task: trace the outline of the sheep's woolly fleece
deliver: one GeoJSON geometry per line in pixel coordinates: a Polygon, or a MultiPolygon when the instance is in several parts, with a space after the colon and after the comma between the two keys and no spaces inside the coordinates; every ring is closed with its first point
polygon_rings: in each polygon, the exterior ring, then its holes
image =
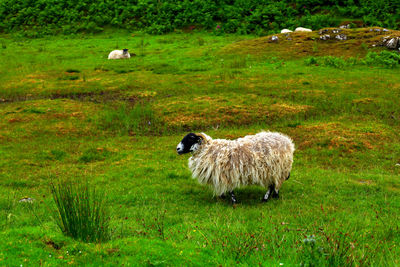
{"type": "Polygon", "coordinates": [[[202,143],[189,159],[189,167],[192,172],[193,178],[197,178],[200,184],[207,184],[211,186],[215,195],[221,195],[243,185],[257,184],[267,188],[269,185],[274,184],[277,191],[289,175],[292,166],[294,149],[294,145],[291,139],[283,134],[271,132],[260,132],[260,133],[243,137],[235,140],[213,139],[204,133],[196,134],[204,138],[202,143]]]}
{"type": "Polygon", "coordinates": [[[117,59],[130,58],[130,55],[128,51],[127,50],[124,54],[124,50],[113,50],[113,51],[109,53],[108,58],[109,59],[117,59]]]}

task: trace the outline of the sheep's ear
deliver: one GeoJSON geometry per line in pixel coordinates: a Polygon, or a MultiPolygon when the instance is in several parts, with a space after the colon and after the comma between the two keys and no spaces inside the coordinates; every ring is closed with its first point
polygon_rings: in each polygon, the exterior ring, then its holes
{"type": "Polygon", "coordinates": [[[201,144],[204,140],[204,136],[203,136],[200,134],[196,134],[197,138],[198,136],[199,144],[201,144]]]}

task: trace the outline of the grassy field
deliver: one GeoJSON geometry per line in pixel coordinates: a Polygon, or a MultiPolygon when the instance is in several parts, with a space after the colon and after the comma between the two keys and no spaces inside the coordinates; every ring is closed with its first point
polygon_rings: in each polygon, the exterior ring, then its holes
{"type": "MultiPolygon", "coordinates": [[[[333,55],[329,48],[311,39],[307,51],[299,54],[296,46],[258,42],[251,36],[216,36],[197,33],[156,36],[120,32],[90,36],[62,36],[39,39],[23,39],[13,36],[0,36],[0,262],[0,266],[106,265],[215,266],[231,266],[236,264],[252,266],[400,266],[400,133],[400,70],[377,66],[353,65],[305,64],[309,55],[333,55]],[[259,187],[246,187],[237,190],[236,195],[240,202],[234,209],[228,201],[213,197],[212,191],[193,180],[187,166],[188,155],[178,156],[175,147],[186,133],[203,131],[215,138],[236,138],[262,130],[279,131],[292,137],[297,147],[291,177],[281,188],[280,199],[264,203],[259,202],[265,190],[259,187]],[[88,181],[91,187],[104,191],[105,200],[110,210],[111,240],[100,244],[80,242],[63,235],[51,215],[55,208],[50,189],[50,181],[66,180],[88,181]],[[107,61],[108,52],[117,48],[128,48],[137,55],[129,60],[107,61]],[[24,197],[35,198],[34,203],[18,202],[24,197]]],[[[335,47],[338,56],[342,48],[346,57],[353,48],[355,57],[362,57],[373,48],[351,41],[350,46],[335,47]]]]}

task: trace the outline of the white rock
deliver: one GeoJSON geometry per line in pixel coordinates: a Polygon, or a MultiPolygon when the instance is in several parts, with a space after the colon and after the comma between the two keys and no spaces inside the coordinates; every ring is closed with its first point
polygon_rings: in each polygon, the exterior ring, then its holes
{"type": "Polygon", "coordinates": [[[19,202],[25,202],[32,203],[35,199],[27,197],[20,199],[19,202]]]}
{"type": "Polygon", "coordinates": [[[294,32],[288,29],[283,29],[282,28],[281,33],[287,33],[294,32]]]}
{"type": "Polygon", "coordinates": [[[330,35],[328,34],[324,34],[326,35],[321,35],[320,38],[322,40],[329,40],[330,39],[330,35]]]}
{"type": "Polygon", "coordinates": [[[334,37],[338,40],[342,41],[343,40],[347,40],[347,36],[344,34],[339,34],[341,35],[337,35],[334,37]]]}
{"type": "Polygon", "coordinates": [[[274,35],[274,36],[271,37],[271,41],[275,41],[274,42],[278,41],[278,37],[274,35]]]}
{"type": "Polygon", "coordinates": [[[312,32],[312,30],[307,28],[299,27],[298,26],[295,30],[295,32],[312,32]]]}
{"type": "Polygon", "coordinates": [[[108,55],[108,59],[117,59],[130,58],[130,53],[129,55],[128,49],[124,49],[122,50],[115,50],[109,53],[111,54],[108,55]]]}
{"type": "Polygon", "coordinates": [[[388,47],[390,49],[396,49],[398,45],[399,39],[398,37],[395,37],[393,38],[388,41],[387,40],[386,47],[388,47]]]}

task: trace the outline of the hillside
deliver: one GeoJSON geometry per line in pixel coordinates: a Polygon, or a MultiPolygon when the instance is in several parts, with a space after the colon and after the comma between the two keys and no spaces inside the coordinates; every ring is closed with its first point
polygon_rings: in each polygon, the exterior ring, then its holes
{"type": "Polygon", "coordinates": [[[299,58],[311,56],[331,56],[349,58],[349,57],[364,58],[369,51],[378,51],[385,49],[396,51],[400,46],[399,40],[400,36],[400,31],[377,27],[369,27],[367,28],[357,28],[353,29],[337,28],[324,28],[310,32],[281,33],[273,35],[277,37],[277,40],[272,40],[272,35],[239,42],[228,45],[222,51],[222,53],[233,54],[249,54],[257,56],[271,56],[276,55],[288,59],[299,58]],[[393,39],[393,44],[389,49],[388,42],[393,39]]]}

